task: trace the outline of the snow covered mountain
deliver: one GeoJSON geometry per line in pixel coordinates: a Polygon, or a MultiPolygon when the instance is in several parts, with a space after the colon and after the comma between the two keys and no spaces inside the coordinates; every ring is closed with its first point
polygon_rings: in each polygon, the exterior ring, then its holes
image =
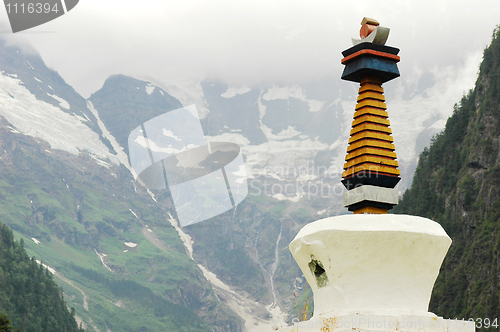
{"type": "Polygon", "coordinates": [[[0,77],[1,81],[0,97],[2,101],[1,115],[22,133],[45,140],[55,149],[66,151],[73,154],[77,154],[81,151],[87,151],[94,156],[107,159],[116,163],[117,161],[113,156],[114,152],[109,142],[103,136],[96,119],[88,108],[85,100],[54,71],[46,67],[39,55],[30,53],[15,47],[9,47],[4,40],[0,39],[0,66],[2,73],[0,77]]]}

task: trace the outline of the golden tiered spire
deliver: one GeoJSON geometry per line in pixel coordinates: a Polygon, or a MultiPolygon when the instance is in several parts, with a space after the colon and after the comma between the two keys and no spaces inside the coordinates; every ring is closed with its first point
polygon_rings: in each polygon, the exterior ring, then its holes
{"type": "Polygon", "coordinates": [[[398,163],[394,145],[388,117],[387,109],[380,80],[376,78],[364,78],[361,82],[354,118],[352,125],[346,159],[342,176],[343,178],[353,176],[362,171],[368,171],[375,172],[389,176],[398,176],[401,172],[397,169],[398,163]]]}

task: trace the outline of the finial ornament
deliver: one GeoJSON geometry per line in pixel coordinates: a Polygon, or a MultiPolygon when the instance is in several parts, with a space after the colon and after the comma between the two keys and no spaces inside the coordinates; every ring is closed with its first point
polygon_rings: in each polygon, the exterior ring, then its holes
{"type": "Polygon", "coordinates": [[[352,38],[353,46],[363,42],[369,42],[381,45],[385,45],[389,35],[390,29],[385,27],[380,26],[379,22],[377,20],[365,17],[364,17],[361,23],[360,36],[361,39],[356,39],[352,38]]]}

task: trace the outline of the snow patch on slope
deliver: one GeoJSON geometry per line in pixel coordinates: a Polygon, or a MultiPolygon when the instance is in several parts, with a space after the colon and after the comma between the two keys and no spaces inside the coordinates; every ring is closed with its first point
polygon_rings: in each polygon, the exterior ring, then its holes
{"type": "Polygon", "coordinates": [[[148,148],[152,151],[154,152],[163,153],[171,155],[179,153],[197,147],[195,144],[189,144],[178,149],[171,147],[162,148],[157,145],[156,142],[142,136],[138,136],[134,141],[134,142],[147,149],[148,148]]]}
{"type": "Polygon", "coordinates": [[[280,140],[291,139],[297,136],[299,136],[299,138],[304,139],[308,137],[307,135],[301,135],[301,132],[297,131],[294,127],[290,126],[289,125],[287,129],[283,129],[282,131],[275,135],[273,134],[271,129],[264,125],[263,123],[261,128],[268,139],[269,140],[280,140]]]}
{"type": "Polygon", "coordinates": [[[291,87],[287,86],[283,87],[274,86],[270,88],[269,87],[267,93],[264,94],[262,98],[267,101],[274,100],[283,99],[294,98],[298,99],[302,101],[306,101],[306,97],[301,87],[297,86],[293,86],[291,87]]]}
{"type": "Polygon", "coordinates": [[[100,118],[98,112],[94,107],[91,101],[87,101],[87,108],[89,109],[96,119],[99,127],[102,132],[104,137],[108,140],[116,153],[116,156],[112,156],[118,159],[117,165],[119,161],[119,163],[124,165],[131,173],[135,178],[135,173],[129,163],[128,158],[123,149],[116,140],[107,129],[105,125],[100,118]]]}
{"type": "Polygon", "coordinates": [[[99,254],[95,248],[94,250],[95,252],[100,259],[102,264],[105,268],[111,272],[113,272],[113,270],[105,263],[104,258],[108,256],[107,255],[103,253],[104,254],[99,254]]]}
{"type": "Polygon", "coordinates": [[[7,127],[11,132],[16,133],[20,133],[20,132],[10,126],[7,126],[7,127]]]}
{"type": "Polygon", "coordinates": [[[252,90],[248,87],[228,87],[228,88],[222,95],[221,93],[221,97],[226,98],[231,98],[236,96],[237,95],[244,94],[252,90]]]}
{"type": "Polygon", "coordinates": [[[194,261],[193,254],[193,246],[194,242],[191,237],[180,228],[178,223],[176,219],[169,213],[169,218],[168,220],[173,227],[174,227],[178,234],[186,249],[186,253],[187,253],[189,258],[194,261]]]}
{"type": "Polygon", "coordinates": [[[147,94],[150,95],[152,94],[156,87],[150,83],[145,87],[145,89],[147,94]]]}
{"type": "Polygon", "coordinates": [[[172,138],[178,141],[181,141],[181,139],[179,139],[176,135],[175,136],[171,130],[168,130],[164,128],[163,129],[162,131],[164,136],[172,138]]]}
{"type": "Polygon", "coordinates": [[[312,112],[316,112],[320,110],[323,106],[325,103],[325,101],[312,100],[308,100],[309,107],[309,111],[312,112]]]}
{"type": "Polygon", "coordinates": [[[287,200],[296,203],[300,201],[300,200],[304,195],[304,193],[298,193],[294,196],[286,196],[281,193],[278,193],[271,196],[281,201],[287,200]]]}
{"type": "Polygon", "coordinates": [[[240,146],[240,147],[245,146],[250,144],[250,142],[246,137],[241,134],[235,133],[223,133],[223,134],[215,136],[205,136],[206,141],[209,142],[231,142],[236,144],[240,146]]]}
{"type": "Polygon", "coordinates": [[[56,95],[53,95],[48,93],[46,94],[59,102],[59,106],[63,108],[68,110],[70,109],[70,105],[67,101],[62,98],[61,98],[56,95]]]}
{"type": "Polygon", "coordinates": [[[266,93],[261,97],[267,101],[273,100],[295,98],[300,100],[306,103],[308,103],[310,112],[317,112],[322,108],[326,101],[322,101],[307,99],[301,87],[296,85],[291,87],[287,86],[283,87],[274,86],[268,89],[267,93],[266,93]]]}
{"type": "Polygon", "coordinates": [[[50,273],[55,274],[56,272],[56,270],[47,265],[42,263],[40,260],[36,260],[36,264],[37,262],[40,266],[41,265],[47,269],[50,273]]]}
{"type": "Polygon", "coordinates": [[[109,169],[111,166],[112,165],[98,158],[91,154],[90,153],[90,157],[95,160],[97,164],[101,166],[109,169]]]}
{"type": "Polygon", "coordinates": [[[136,218],[140,220],[140,218],[138,216],[133,210],[129,209],[129,210],[136,218]]]}
{"type": "Polygon", "coordinates": [[[100,140],[98,135],[76,118],[62,111],[61,109],[43,101],[37,100],[33,94],[25,87],[20,80],[3,75],[3,71],[0,77],[0,114],[18,130],[24,134],[42,139],[49,143],[52,149],[62,150],[77,155],[82,151],[86,151],[98,157],[108,159],[112,156],[107,148],[100,140]]]}

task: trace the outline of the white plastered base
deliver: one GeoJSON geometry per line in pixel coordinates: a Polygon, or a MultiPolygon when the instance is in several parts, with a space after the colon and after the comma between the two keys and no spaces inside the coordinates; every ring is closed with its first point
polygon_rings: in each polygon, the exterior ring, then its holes
{"type": "Polygon", "coordinates": [[[439,224],[429,219],[415,216],[386,214],[381,215],[363,214],[361,215],[346,215],[322,219],[304,226],[289,246],[291,253],[302,271],[314,294],[314,316],[308,321],[297,323],[291,327],[283,327],[277,330],[287,332],[306,331],[398,331],[475,332],[474,323],[443,319],[428,311],[428,307],[433,287],[443,260],[452,241],[439,224]],[[320,277],[311,271],[311,267],[320,264],[324,270],[320,277]]]}

